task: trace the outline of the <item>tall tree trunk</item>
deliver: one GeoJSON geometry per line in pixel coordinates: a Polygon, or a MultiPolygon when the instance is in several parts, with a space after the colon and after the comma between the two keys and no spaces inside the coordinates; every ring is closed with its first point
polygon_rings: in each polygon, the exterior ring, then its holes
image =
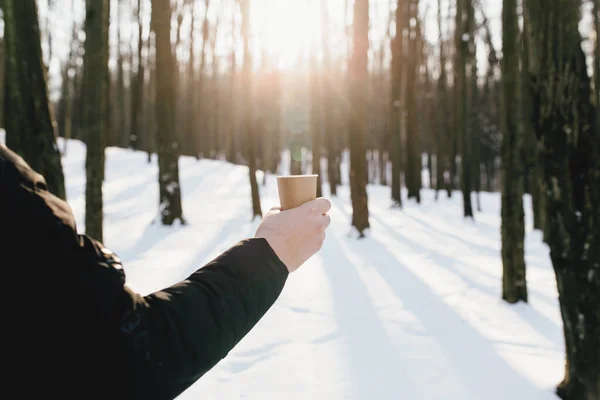
{"type": "Polygon", "coordinates": [[[502,241],[503,283],[502,298],[509,303],[527,302],[527,291],[524,252],[524,238],[523,181],[522,138],[518,92],[519,80],[519,61],[518,38],[519,32],[516,0],[503,0],[503,43],[502,76],[503,93],[502,144],[502,226],[501,231],[502,241]]]}
{"type": "Polygon", "coordinates": [[[401,186],[402,164],[401,130],[402,110],[403,105],[401,99],[401,93],[403,89],[401,86],[403,65],[406,60],[403,59],[404,40],[403,36],[405,16],[407,12],[406,2],[398,0],[397,5],[395,19],[395,30],[396,34],[394,38],[391,42],[392,64],[391,106],[390,137],[390,142],[391,148],[389,153],[392,165],[391,186],[391,198],[396,205],[402,206],[401,186]]]}
{"type": "MultiPolygon", "coordinates": [[[[413,198],[420,204],[421,174],[422,164],[420,148],[420,133],[418,128],[417,113],[417,98],[416,87],[418,76],[417,72],[419,55],[419,40],[418,23],[409,23],[409,29],[406,77],[406,99],[405,106],[406,116],[406,152],[407,156],[406,165],[406,182],[408,198],[413,198]]],[[[418,16],[418,0],[410,0],[408,15],[410,20],[417,20],[418,16]]]]}
{"type": "Polygon", "coordinates": [[[108,126],[108,97],[110,81],[108,64],[109,54],[109,22],[110,0],[91,0],[87,2],[85,28],[84,84],[85,101],[84,110],[84,124],[87,149],[86,154],[86,208],[85,221],[86,233],[99,241],[103,241],[103,198],[102,187],[104,178],[106,141],[108,126]]]}
{"type": "Polygon", "coordinates": [[[478,80],[477,55],[477,47],[474,35],[476,28],[474,12],[472,6],[469,13],[469,32],[473,32],[470,42],[470,73],[469,79],[470,83],[469,104],[469,116],[471,149],[471,163],[468,167],[471,174],[472,186],[476,196],[476,206],[478,211],[481,211],[480,190],[481,192],[481,173],[480,150],[481,138],[480,103],[478,80]]]}
{"type": "Polygon", "coordinates": [[[245,140],[245,144],[247,148],[247,158],[251,190],[252,206],[252,219],[257,217],[262,218],[262,212],[256,174],[256,153],[254,136],[255,136],[253,120],[252,95],[252,62],[250,50],[250,11],[249,0],[241,0],[242,27],[243,43],[244,47],[243,82],[243,103],[245,140]]]}
{"type": "Polygon", "coordinates": [[[190,1],[190,40],[189,57],[187,73],[186,88],[185,90],[187,98],[185,103],[186,111],[184,117],[184,135],[182,143],[187,149],[193,149],[194,135],[197,134],[196,129],[196,101],[197,97],[195,84],[196,80],[195,57],[195,42],[196,32],[195,25],[196,1],[190,1]]]}
{"type": "MultiPolygon", "coordinates": [[[[231,67],[230,71],[229,90],[230,90],[229,97],[228,118],[229,123],[228,124],[226,136],[226,160],[233,163],[237,160],[237,144],[236,146],[238,124],[237,111],[237,89],[236,80],[237,76],[236,61],[236,55],[237,41],[235,17],[236,7],[232,7],[232,25],[231,29],[232,35],[231,39],[232,45],[230,56],[230,63],[231,67]]],[[[237,0],[234,5],[238,5],[237,0]]]]}
{"type": "Polygon", "coordinates": [[[202,41],[200,59],[200,66],[198,76],[195,83],[196,93],[197,99],[195,103],[196,107],[195,114],[196,112],[197,130],[194,134],[195,142],[194,151],[197,157],[208,155],[209,152],[207,144],[208,138],[208,130],[209,126],[207,121],[206,112],[206,104],[204,101],[205,88],[206,56],[209,39],[209,23],[208,14],[211,2],[209,0],[205,0],[204,17],[202,27],[202,41]]]}
{"type": "Polygon", "coordinates": [[[171,8],[169,0],[153,0],[152,17],[155,23],[156,45],[156,74],[159,78],[156,82],[156,93],[157,99],[156,106],[157,126],[158,130],[157,137],[157,148],[159,171],[159,184],[161,221],[163,225],[171,225],[177,220],[185,224],[182,210],[178,163],[180,147],[176,137],[175,130],[176,97],[174,80],[176,61],[171,50],[170,36],[171,28],[171,8]]]}
{"type": "Polygon", "coordinates": [[[124,139],[125,135],[126,119],[125,92],[124,71],[124,57],[121,47],[122,43],[121,12],[121,5],[119,0],[116,0],[117,4],[117,14],[116,18],[117,26],[117,70],[116,93],[116,97],[115,101],[116,107],[116,111],[113,115],[114,117],[113,130],[110,134],[111,140],[107,145],[118,146],[125,146],[124,139]]]}
{"type": "Polygon", "coordinates": [[[156,34],[154,18],[155,14],[151,11],[150,32],[154,32],[154,35],[150,34],[147,41],[147,66],[149,75],[146,100],[144,104],[145,109],[144,114],[145,118],[144,121],[143,138],[142,142],[147,152],[147,162],[151,163],[152,158],[151,155],[157,151],[157,120],[156,111],[157,95],[156,52],[156,34]]]}
{"type": "Polygon", "coordinates": [[[442,21],[442,0],[438,0],[438,13],[437,17],[439,37],[438,35],[440,58],[439,57],[440,74],[438,81],[438,104],[437,108],[438,119],[436,147],[436,191],[435,198],[438,199],[439,193],[447,185],[444,180],[445,176],[444,172],[448,169],[448,159],[447,155],[449,151],[447,137],[450,131],[446,112],[447,106],[447,80],[446,63],[442,21]]]}
{"type": "Polygon", "coordinates": [[[49,191],[62,199],[66,198],[61,159],[56,140],[57,136],[56,125],[48,94],[47,77],[44,64],[38,18],[38,10],[35,0],[4,0],[3,8],[4,18],[5,73],[4,124],[6,131],[6,145],[22,157],[36,171],[43,175],[46,179],[49,191]]]}
{"type": "Polygon", "coordinates": [[[317,62],[317,53],[316,39],[313,39],[311,48],[309,64],[310,68],[310,80],[309,84],[310,90],[310,124],[311,134],[312,156],[312,174],[318,174],[317,183],[317,197],[322,197],[321,154],[321,85],[317,62]]]}
{"type": "Polygon", "coordinates": [[[530,0],[525,3],[530,56],[530,77],[533,90],[533,124],[541,149],[546,196],[547,240],[556,277],[566,346],[566,366],[564,379],[557,389],[557,394],[564,400],[600,400],[600,207],[600,163],[598,157],[600,153],[600,142],[591,88],[591,80],[587,73],[585,54],[582,49],[582,38],[578,28],[580,21],[579,8],[569,0],[530,0]]]}
{"type": "MultiPolygon", "coordinates": [[[[529,172],[529,185],[532,201],[533,225],[535,229],[542,230],[542,213],[540,197],[541,197],[541,176],[540,172],[541,166],[539,162],[538,147],[531,121],[532,114],[531,91],[528,72],[529,70],[529,46],[527,34],[522,34],[522,71],[520,75],[521,80],[520,85],[520,91],[522,98],[522,109],[523,115],[522,119],[524,140],[525,142],[523,153],[527,163],[529,172]]],[[[527,28],[528,21],[524,17],[524,33],[527,28]]]]}
{"type": "MultiPolygon", "coordinates": [[[[0,37],[0,128],[4,128],[4,121],[3,114],[4,108],[5,86],[5,50],[4,39],[0,37]]],[[[2,4],[0,0],[0,7],[2,4]]]]}
{"type": "Polygon", "coordinates": [[[350,180],[352,208],[353,206],[352,224],[358,232],[360,237],[364,237],[365,231],[369,226],[368,198],[366,189],[367,183],[366,146],[367,118],[366,111],[367,89],[365,85],[368,80],[367,62],[369,43],[368,38],[369,16],[369,0],[355,0],[354,7],[354,32],[353,49],[349,67],[351,112],[349,129],[350,133],[350,180]]]}
{"type": "Polygon", "coordinates": [[[456,39],[457,57],[456,61],[457,79],[457,99],[458,97],[457,129],[460,141],[461,167],[461,188],[463,196],[463,211],[464,217],[469,217],[473,218],[473,213],[471,201],[471,173],[470,169],[471,161],[471,131],[469,121],[469,104],[467,84],[467,65],[472,62],[469,48],[470,38],[472,34],[469,30],[469,14],[472,10],[471,0],[457,0],[456,25],[456,39]]]}
{"type": "Polygon", "coordinates": [[[331,78],[332,70],[329,37],[329,7],[326,0],[321,0],[320,4],[321,8],[321,28],[322,40],[323,62],[323,89],[322,93],[323,103],[324,133],[327,151],[327,179],[332,197],[337,195],[337,183],[335,177],[336,173],[335,168],[335,160],[336,156],[334,132],[333,129],[333,110],[332,97],[331,93],[333,89],[333,83],[331,78]]]}
{"type": "Polygon", "coordinates": [[[132,102],[131,109],[131,117],[129,141],[129,146],[133,149],[139,149],[140,133],[143,126],[144,117],[143,108],[145,81],[145,73],[143,51],[144,42],[143,37],[142,0],[137,0],[137,22],[138,26],[137,69],[135,75],[132,74],[132,85],[131,89],[132,93],[131,98],[132,102]]]}

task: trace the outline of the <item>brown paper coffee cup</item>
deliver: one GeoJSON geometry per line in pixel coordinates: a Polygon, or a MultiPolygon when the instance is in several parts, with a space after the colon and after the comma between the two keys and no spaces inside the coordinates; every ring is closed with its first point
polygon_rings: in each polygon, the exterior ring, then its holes
{"type": "Polygon", "coordinates": [[[281,210],[288,210],[299,206],[309,201],[316,199],[317,185],[318,174],[312,175],[300,175],[278,176],[277,179],[281,210]]]}

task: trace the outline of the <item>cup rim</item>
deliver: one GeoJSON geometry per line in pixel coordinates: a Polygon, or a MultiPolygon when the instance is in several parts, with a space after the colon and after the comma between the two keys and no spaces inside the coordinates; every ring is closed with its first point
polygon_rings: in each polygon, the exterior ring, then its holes
{"type": "Polygon", "coordinates": [[[306,175],[282,175],[276,176],[277,179],[281,179],[298,178],[311,178],[318,177],[318,174],[308,174],[306,175]]]}

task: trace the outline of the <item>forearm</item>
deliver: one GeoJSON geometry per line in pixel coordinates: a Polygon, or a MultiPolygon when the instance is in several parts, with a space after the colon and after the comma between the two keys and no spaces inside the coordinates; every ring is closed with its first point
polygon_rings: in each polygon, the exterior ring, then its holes
{"type": "Polygon", "coordinates": [[[161,392],[165,388],[164,398],[174,398],[212,368],[248,333],[270,308],[281,293],[288,275],[287,269],[264,239],[252,239],[239,243],[177,285],[145,297],[147,305],[151,355],[150,365],[161,392]]]}

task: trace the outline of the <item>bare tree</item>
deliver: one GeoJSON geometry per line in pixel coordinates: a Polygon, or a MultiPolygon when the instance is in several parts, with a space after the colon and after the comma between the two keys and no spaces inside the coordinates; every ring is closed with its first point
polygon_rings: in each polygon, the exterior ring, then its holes
{"type": "Polygon", "coordinates": [[[138,28],[137,59],[137,70],[134,75],[132,66],[131,99],[132,103],[131,108],[131,117],[129,141],[129,146],[133,149],[138,149],[140,140],[140,133],[142,130],[144,118],[143,107],[143,103],[145,91],[145,72],[143,52],[144,44],[143,32],[142,5],[143,0],[137,0],[136,17],[138,28]]]}
{"type": "Polygon", "coordinates": [[[578,7],[569,0],[530,0],[524,3],[527,32],[529,43],[529,69],[533,98],[532,123],[541,146],[544,179],[547,195],[545,200],[548,243],[557,283],[566,349],[566,366],[564,379],[557,389],[557,394],[564,400],[600,400],[600,247],[600,158],[600,137],[596,123],[596,112],[579,28],[580,16],[578,7]]]}
{"type": "Polygon", "coordinates": [[[25,159],[33,169],[45,176],[50,191],[59,197],[65,199],[65,187],[60,154],[56,142],[57,133],[53,111],[49,100],[47,80],[42,52],[36,0],[4,0],[3,7],[4,20],[5,72],[5,85],[4,114],[7,146],[25,159]]]}
{"type": "Polygon", "coordinates": [[[503,47],[502,70],[503,100],[502,137],[502,227],[501,231],[502,241],[503,281],[502,299],[510,303],[515,303],[521,301],[528,302],[524,254],[524,241],[523,176],[521,113],[519,109],[520,100],[518,95],[519,79],[519,57],[518,40],[519,32],[516,0],[503,0],[503,47]]]}
{"type": "Polygon", "coordinates": [[[350,136],[350,175],[351,197],[353,209],[352,224],[358,232],[360,237],[364,237],[365,230],[369,228],[368,198],[366,189],[367,183],[366,147],[365,140],[367,128],[366,104],[367,96],[367,89],[366,84],[368,76],[367,63],[369,42],[368,38],[369,24],[369,0],[355,0],[354,7],[354,21],[353,48],[349,66],[350,90],[350,100],[351,104],[349,132],[350,136]]]}
{"type": "Polygon", "coordinates": [[[471,173],[470,169],[471,161],[471,131],[469,121],[469,103],[467,75],[467,68],[473,61],[470,44],[472,41],[473,32],[469,31],[469,15],[473,10],[471,0],[457,0],[455,41],[457,50],[455,66],[457,98],[457,105],[458,109],[457,116],[458,135],[460,136],[461,162],[461,188],[463,196],[463,212],[464,216],[474,218],[471,201],[471,173]]]}
{"type": "Polygon", "coordinates": [[[253,129],[252,89],[252,61],[250,49],[250,11],[249,0],[240,0],[242,17],[242,32],[244,47],[243,82],[243,104],[244,120],[245,142],[247,153],[247,161],[248,165],[251,190],[252,206],[252,218],[262,217],[262,212],[256,176],[256,164],[255,133],[253,129]]]}
{"type": "Polygon", "coordinates": [[[322,193],[321,155],[321,139],[322,135],[321,128],[322,109],[321,98],[322,94],[321,85],[321,77],[319,71],[317,60],[317,38],[313,37],[311,41],[309,60],[309,72],[310,110],[310,126],[312,150],[312,174],[318,174],[317,183],[317,197],[321,197],[322,193]]]}
{"type": "Polygon", "coordinates": [[[157,147],[159,170],[160,216],[163,225],[171,225],[177,220],[184,224],[183,212],[181,202],[181,190],[179,180],[178,158],[180,149],[175,133],[176,98],[174,77],[175,73],[175,62],[171,48],[170,34],[172,9],[169,0],[153,0],[152,15],[156,37],[156,73],[160,78],[156,80],[156,92],[157,98],[156,109],[158,133],[157,138],[157,147]]]}
{"type": "Polygon", "coordinates": [[[84,94],[86,92],[84,108],[84,120],[85,138],[87,147],[86,156],[86,209],[85,226],[87,234],[101,241],[103,237],[103,203],[102,186],[104,179],[106,138],[109,127],[108,122],[108,97],[110,81],[108,64],[109,54],[109,22],[110,0],[91,0],[87,2],[85,28],[86,37],[85,44],[84,69],[84,94]]]}

